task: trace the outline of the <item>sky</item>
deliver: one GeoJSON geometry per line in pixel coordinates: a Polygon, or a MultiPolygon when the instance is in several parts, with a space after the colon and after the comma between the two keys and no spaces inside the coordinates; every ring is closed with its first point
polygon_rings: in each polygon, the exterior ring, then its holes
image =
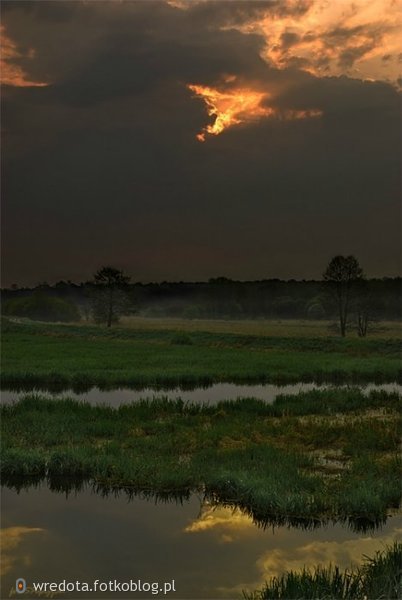
{"type": "Polygon", "coordinates": [[[2,122],[2,285],[33,285],[61,280],[86,281],[101,265],[113,265],[127,272],[134,281],[198,281],[219,276],[242,280],[277,278],[319,279],[333,255],[355,254],[369,277],[400,275],[401,239],[401,103],[402,81],[402,0],[267,0],[73,1],[11,0],[2,2],[1,34],[2,122]]]}

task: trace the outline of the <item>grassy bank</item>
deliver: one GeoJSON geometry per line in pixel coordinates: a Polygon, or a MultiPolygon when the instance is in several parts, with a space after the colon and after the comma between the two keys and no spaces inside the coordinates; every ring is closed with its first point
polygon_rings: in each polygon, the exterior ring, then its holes
{"type": "Polygon", "coordinates": [[[332,337],[278,336],[206,331],[185,332],[171,329],[123,328],[108,329],[87,325],[64,325],[27,322],[17,323],[3,320],[3,344],[2,385],[49,385],[56,384],[68,386],[91,385],[109,386],[186,385],[199,385],[222,381],[251,382],[336,381],[377,381],[381,382],[401,380],[400,358],[401,342],[395,338],[378,337],[365,339],[332,337]]]}
{"type": "Polygon", "coordinates": [[[15,404],[2,407],[2,479],[6,484],[14,479],[41,480],[80,479],[111,488],[128,488],[168,493],[185,493],[192,489],[201,489],[223,502],[240,506],[262,521],[271,515],[286,518],[304,518],[379,519],[391,507],[397,507],[401,497],[399,441],[400,437],[399,398],[397,394],[373,392],[367,397],[356,389],[304,392],[298,396],[280,397],[270,406],[258,400],[228,401],[215,406],[184,405],[181,401],[142,402],[114,409],[106,406],[92,406],[67,399],[55,401],[31,395],[15,404]]]}
{"type": "Polygon", "coordinates": [[[313,571],[304,569],[298,572],[290,571],[278,578],[276,577],[267,582],[262,590],[250,594],[244,593],[245,600],[291,599],[320,600],[399,600],[402,596],[402,544],[395,542],[392,546],[388,546],[382,551],[377,551],[374,557],[370,558],[366,557],[361,567],[341,572],[337,566],[317,567],[313,571]]]}

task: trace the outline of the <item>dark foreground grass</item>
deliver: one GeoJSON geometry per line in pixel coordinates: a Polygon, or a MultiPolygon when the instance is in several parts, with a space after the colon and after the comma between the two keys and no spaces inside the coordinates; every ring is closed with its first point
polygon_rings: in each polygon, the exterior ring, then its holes
{"type": "Polygon", "coordinates": [[[272,515],[285,518],[304,518],[377,519],[384,516],[388,508],[398,506],[401,494],[400,483],[401,463],[398,451],[400,435],[400,420],[397,413],[399,400],[397,393],[373,392],[367,397],[356,389],[302,393],[297,397],[280,397],[272,406],[252,399],[221,403],[216,406],[185,405],[182,401],[161,400],[121,406],[117,409],[104,406],[93,406],[71,400],[51,400],[38,396],[29,396],[15,404],[2,406],[2,478],[5,484],[17,479],[59,481],[63,479],[86,480],[106,488],[129,488],[160,493],[186,493],[190,490],[198,489],[222,502],[240,506],[261,521],[272,515]]]}
{"type": "Polygon", "coordinates": [[[400,358],[401,342],[397,339],[345,339],[334,337],[277,337],[197,331],[184,334],[179,331],[116,328],[111,330],[95,326],[34,323],[16,323],[3,319],[3,345],[2,384],[6,386],[25,385],[97,386],[201,385],[224,381],[243,382],[276,382],[281,383],[297,381],[376,381],[380,382],[401,380],[400,358]]]}
{"type": "Polygon", "coordinates": [[[291,600],[295,599],[316,600],[399,600],[402,596],[402,543],[395,542],[392,546],[388,546],[382,551],[377,551],[374,557],[370,558],[366,557],[361,567],[353,569],[342,571],[336,566],[322,567],[317,567],[313,570],[304,569],[299,572],[290,571],[279,577],[275,577],[268,581],[262,590],[252,593],[244,593],[244,597],[248,600],[257,600],[280,599],[291,600]]]}

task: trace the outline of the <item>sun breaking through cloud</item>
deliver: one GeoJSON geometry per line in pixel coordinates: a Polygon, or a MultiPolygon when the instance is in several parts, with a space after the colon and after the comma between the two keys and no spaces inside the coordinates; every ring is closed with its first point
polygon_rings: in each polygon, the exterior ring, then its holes
{"type": "MultiPolygon", "coordinates": [[[[316,109],[308,110],[281,110],[268,104],[270,96],[269,92],[264,92],[247,87],[236,87],[222,90],[199,84],[189,84],[187,87],[194,92],[196,97],[203,99],[206,105],[208,115],[215,118],[214,122],[205,126],[195,137],[201,142],[205,142],[207,134],[217,136],[227,129],[236,125],[252,123],[262,118],[275,118],[285,120],[302,119],[321,116],[322,112],[316,109]]],[[[236,77],[232,76],[225,81],[235,81],[236,77]]]]}
{"type": "Polygon", "coordinates": [[[218,135],[226,129],[232,126],[269,116],[273,109],[261,106],[262,101],[269,95],[246,88],[236,88],[229,91],[219,91],[218,89],[198,84],[191,84],[187,87],[194,92],[196,96],[203,99],[207,107],[208,115],[215,117],[214,123],[208,125],[196,136],[199,141],[204,142],[206,134],[214,135],[218,135]]]}
{"type": "Polygon", "coordinates": [[[6,33],[4,26],[0,26],[0,45],[1,49],[0,68],[0,80],[1,84],[17,87],[45,87],[49,85],[47,82],[32,81],[22,67],[14,62],[22,58],[34,59],[35,51],[32,49],[25,53],[18,50],[17,44],[14,43],[6,33]]]}

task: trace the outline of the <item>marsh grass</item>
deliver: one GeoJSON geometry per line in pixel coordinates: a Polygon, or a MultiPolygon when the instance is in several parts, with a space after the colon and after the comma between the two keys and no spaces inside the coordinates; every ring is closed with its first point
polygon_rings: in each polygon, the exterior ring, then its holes
{"type": "Polygon", "coordinates": [[[308,600],[396,600],[401,599],[402,589],[402,543],[395,542],[383,550],[377,551],[373,558],[365,557],[361,567],[342,571],[336,566],[331,565],[327,567],[317,566],[313,571],[305,568],[298,572],[290,571],[279,577],[274,577],[267,582],[262,590],[251,593],[244,592],[245,600],[291,599],[308,600]]]}
{"type": "Polygon", "coordinates": [[[216,406],[198,405],[164,399],[140,402],[115,408],[91,405],[67,399],[56,401],[33,395],[26,397],[16,404],[2,406],[2,478],[5,483],[21,478],[53,481],[74,478],[113,488],[128,488],[164,493],[186,493],[195,489],[202,490],[221,501],[250,511],[256,519],[263,520],[268,515],[286,518],[368,518],[374,520],[383,517],[389,507],[397,507],[401,497],[398,422],[398,394],[372,392],[368,397],[354,389],[300,393],[296,398],[283,396],[271,405],[252,399],[222,402],[216,406]],[[324,456],[335,451],[341,456],[344,465],[330,478],[317,458],[317,451],[324,456]],[[384,413],[383,418],[372,414],[373,408],[384,413]],[[369,412],[361,410],[365,401],[369,412]]]}

